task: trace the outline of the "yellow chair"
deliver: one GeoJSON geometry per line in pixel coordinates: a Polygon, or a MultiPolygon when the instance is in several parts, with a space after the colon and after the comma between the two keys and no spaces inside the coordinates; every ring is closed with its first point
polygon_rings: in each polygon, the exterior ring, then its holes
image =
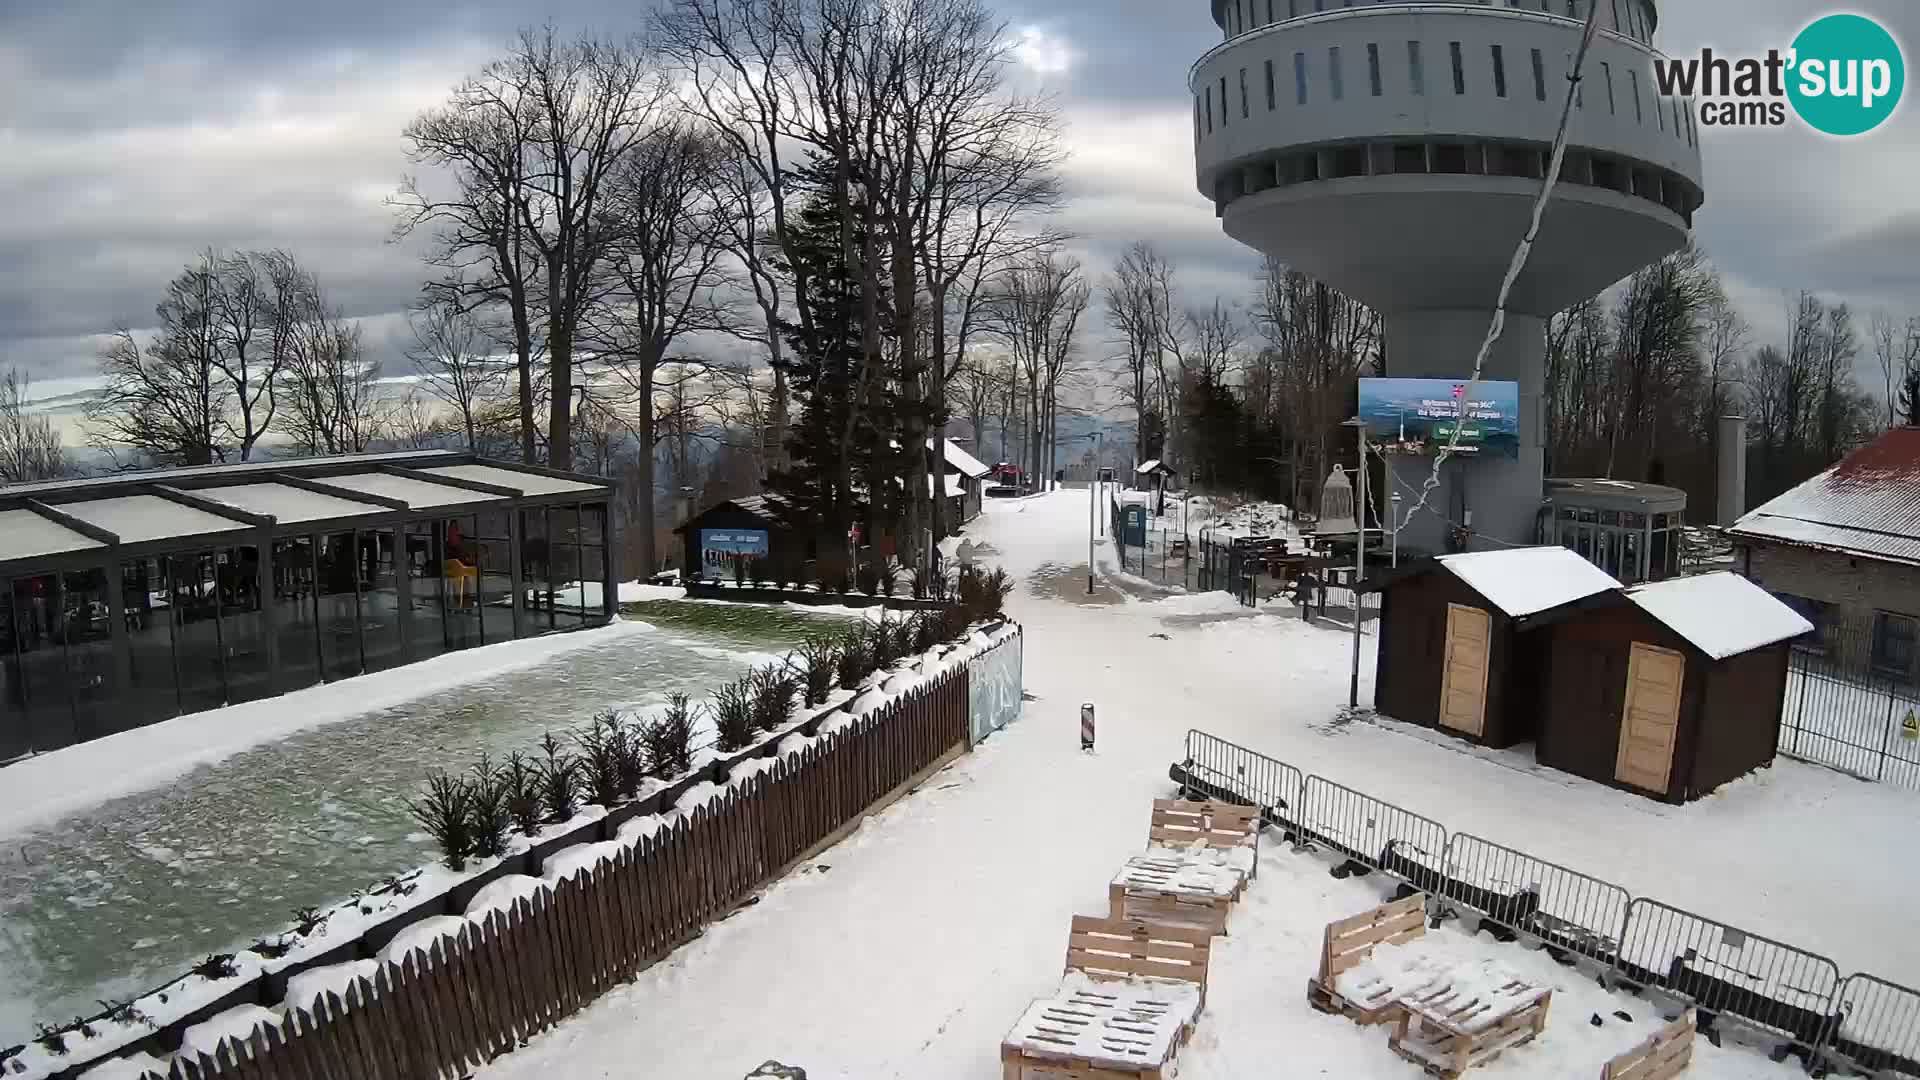
{"type": "Polygon", "coordinates": [[[477,567],[466,564],[457,559],[446,559],[443,564],[443,576],[454,585],[454,605],[462,607],[466,606],[467,581],[474,581],[474,591],[477,599],[478,587],[478,572],[477,567]]]}

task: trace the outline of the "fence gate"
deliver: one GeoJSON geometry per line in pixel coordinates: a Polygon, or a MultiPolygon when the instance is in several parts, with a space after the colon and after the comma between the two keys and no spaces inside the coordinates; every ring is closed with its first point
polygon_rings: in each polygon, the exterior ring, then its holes
{"type": "Polygon", "coordinates": [[[1825,957],[1641,897],[1632,903],[1615,970],[1628,981],[1664,992],[1687,1001],[1706,1011],[1783,1039],[1788,1047],[1809,1058],[1816,1053],[1837,1023],[1836,1004],[1840,981],[1836,965],[1825,957]]]}
{"type": "Polygon", "coordinates": [[[1920,736],[1910,737],[1905,719],[1911,714],[1920,730],[1920,690],[1909,675],[1895,675],[1873,661],[1875,645],[1870,635],[1854,626],[1824,627],[1820,633],[1821,651],[1805,647],[1792,648],[1777,743],[1779,751],[1788,756],[1834,767],[1864,778],[1920,790],[1920,736]]]}
{"type": "Polygon", "coordinates": [[[1301,829],[1304,839],[1324,844],[1373,869],[1389,873],[1426,892],[1439,893],[1443,883],[1448,833],[1434,820],[1314,775],[1307,777],[1303,785],[1301,829]]]}
{"type": "Polygon", "coordinates": [[[1622,887],[1469,834],[1455,834],[1447,848],[1445,898],[1512,930],[1539,938],[1546,946],[1612,964],[1625,929],[1631,898],[1622,887]]]}

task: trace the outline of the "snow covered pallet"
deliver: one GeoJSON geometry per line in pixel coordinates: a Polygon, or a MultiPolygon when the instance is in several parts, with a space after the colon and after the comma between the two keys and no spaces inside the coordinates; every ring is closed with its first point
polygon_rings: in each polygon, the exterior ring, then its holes
{"type": "Polygon", "coordinates": [[[1551,991],[1512,980],[1500,986],[1483,988],[1461,987],[1446,983],[1400,998],[1397,1026],[1388,1044],[1397,1054],[1443,1080],[1457,1080],[1469,1069],[1491,1061],[1505,1050],[1531,1041],[1544,1031],[1551,1000],[1551,991]]]}
{"type": "Polygon", "coordinates": [[[1221,802],[1200,802],[1164,799],[1155,799],[1149,831],[1149,844],[1181,848],[1199,844],[1216,849],[1257,848],[1260,813],[1257,807],[1221,802]]]}
{"type": "Polygon", "coordinates": [[[1003,1080],[1161,1080],[1179,1047],[1187,1041],[1204,1003],[1211,934],[1206,931],[1151,923],[1075,916],[1071,923],[1064,978],[1054,994],[1031,1004],[1002,1043],[1003,1080]]]}
{"type": "Polygon", "coordinates": [[[1308,1002],[1322,1012],[1346,1016],[1364,1026],[1390,1022],[1400,1015],[1398,1003],[1387,993],[1360,1000],[1346,998],[1336,988],[1337,976],[1366,961],[1379,943],[1398,944],[1425,936],[1425,895],[1418,893],[1327,925],[1318,972],[1307,984],[1308,1002]]]}
{"type": "Polygon", "coordinates": [[[1115,920],[1136,919],[1202,928],[1213,934],[1226,934],[1229,910],[1245,889],[1246,869],[1224,858],[1211,859],[1198,855],[1159,850],[1131,858],[1109,883],[1110,917],[1115,920]]]}
{"type": "Polygon", "coordinates": [[[1689,1008],[1684,1015],[1632,1049],[1616,1057],[1603,1066],[1600,1080],[1670,1080],[1685,1070],[1690,1063],[1696,1028],[1695,1011],[1689,1008]]]}

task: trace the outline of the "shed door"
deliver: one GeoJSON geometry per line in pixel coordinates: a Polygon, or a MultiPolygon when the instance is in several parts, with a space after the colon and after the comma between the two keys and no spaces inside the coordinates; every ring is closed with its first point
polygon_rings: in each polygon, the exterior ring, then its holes
{"type": "Polygon", "coordinates": [[[1441,708],[1439,720],[1442,727],[1476,736],[1483,735],[1490,645],[1490,614],[1480,609],[1449,603],[1445,649],[1441,708]]]}
{"type": "Polygon", "coordinates": [[[1668,790],[1679,715],[1686,659],[1681,653],[1637,642],[1632,644],[1616,765],[1615,779],[1642,789],[1663,794],[1668,790]]]}

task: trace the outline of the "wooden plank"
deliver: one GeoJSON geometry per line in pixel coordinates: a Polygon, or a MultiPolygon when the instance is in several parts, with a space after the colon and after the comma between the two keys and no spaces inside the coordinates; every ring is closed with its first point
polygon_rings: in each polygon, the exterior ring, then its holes
{"type": "Polygon", "coordinates": [[[1195,962],[1200,951],[1187,943],[1152,940],[1137,941],[1126,945],[1123,953],[1113,938],[1094,934],[1070,933],[1069,938],[1069,949],[1074,950],[1170,960],[1185,963],[1195,962]]]}

